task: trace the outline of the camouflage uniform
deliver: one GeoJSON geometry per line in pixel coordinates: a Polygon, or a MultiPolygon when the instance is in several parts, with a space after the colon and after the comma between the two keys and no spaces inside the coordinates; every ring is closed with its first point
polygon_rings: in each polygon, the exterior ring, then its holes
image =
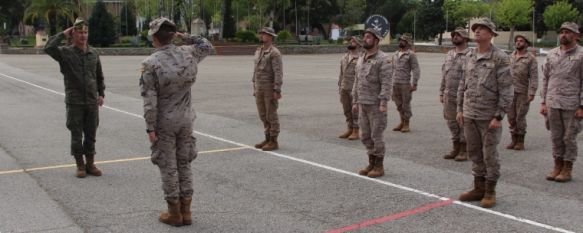
{"type": "Polygon", "coordinates": [[[530,102],[528,99],[530,95],[535,95],[538,85],[538,70],[536,57],[529,53],[522,55],[518,55],[516,51],[511,56],[511,74],[513,78],[514,94],[514,99],[508,113],[508,122],[509,120],[511,134],[516,135],[524,135],[526,132],[526,116],[529,110],[530,102]]]}
{"type": "Polygon", "coordinates": [[[340,72],[338,84],[339,88],[340,96],[340,101],[342,105],[348,128],[354,129],[358,128],[358,113],[354,113],[352,110],[352,90],[354,85],[355,75],[355,67],[359,57],[352,57],[349,51],[342,57],[341,62],[340,72]]]}
{"type": "Polygon", "coordinates": [[[275,46],[271,46],[268,48],[259,47],[255,52],[255,57],[254,74],[252,79],[254,86],[254,94],[260,119],[263,122],[265,134],[273,137],[277,137],[280,131],[280,127],[277,110],[278,106],[278,100],[272,97],[274,92],[281,92],[283,72],[282,56],[279,50],[275,46]]]}
{"type": "Polygon", "coordinates": [[[442,78],[440,90],[440,95],[443,99],[443,108],[444,106],[443,114],[452,135],[452,142],[465,142],[465,139],[462,126],[456,121],[457,109],[457,93],[459,85],[463,75],[463,65],[466,61],[470,49],[468,48],[458,53],[454,48],[447,53],[445,61],[442,67],[442,78]]]}
{"type": "Polygon", "coordinates": [[[180,197],[191,197],[193,192],[192,183],[191,161],[197,157],[196,140],[193,135],[193,123],[196,116],[191,104],[191,87],[196,80],[197,64],[210,54],[212,47],[209,41],[203,38],[186,35],[182,41],[187,45],[179,46],[169,44],[156,49],[153,54],[142,62],[142,74],[140,81],[141,95],[144,101],[144,116],[148,132],[156,132],[157,140],[152,145],[152,162],[159,167],[166,200],[176,200],[180,197]]]}
{"type": "Polygon", "coordinates": [[[415,53],[409,49],[399,54],[399,51],[395,52],[392,59],[393,67],[393,91],[392,95],[398,111],[402,120],[408,121],[412,115],[411,107],[412,93],[410,89],[412,85],[416,86],[420,77],[420,70],[418,61],[415,53]]]}
{"type": "Polygon", "coordinates": [[[60,46],[61,42],[66,36],[61,32],[50,38],[45,47],[44,51],[59,63],[60,69],[64,77],[66,112],[67,118],[66,125],[71,133],[71,155],[76,156],[88,155],[90,156],[95,154],[96,131],[99,123],[98,105],[97,101],[99,96],[104,97],[105,84],[101,64],[98,53],[94,48],[90,47],[85,51],[73,45],[64,46],[60,46]]]}
{"type": "Polygon", "coordinates": [[[512,78],[510,74],[510,65],[509,56],[492,44],[491,50],[484,54],[478,54],[476,49],[473,49],[469,52],[468,57],[463,69],[464,75],[460,83],[457,97],[458,101],[457,112],[463,112],[464,122],[464,130],[467,146],[467,151],[473,163],[472,169],[474,177],[484,177],[490,181],[497,181],[500,175],[499,170],[500,168],[498,156],[497,146],[500,141],[502,128],[490,129],[489,126],[491,120],[496,117],[500,118],[504,116],[511,104],[513,97],[512,78]]]}

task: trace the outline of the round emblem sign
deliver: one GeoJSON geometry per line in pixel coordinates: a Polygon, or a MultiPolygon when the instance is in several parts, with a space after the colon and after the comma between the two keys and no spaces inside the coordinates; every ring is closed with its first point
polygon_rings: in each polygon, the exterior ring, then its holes
{"type": "Polygon", "coordinates": [[[390,25],[388,21],[384,16],[380,15],[370,15],[366,20],[364,24],[365,24],[365,28],[372,28],[380,32],[380,34],[384,37],[388,34],[390,29],[390,25]]]}

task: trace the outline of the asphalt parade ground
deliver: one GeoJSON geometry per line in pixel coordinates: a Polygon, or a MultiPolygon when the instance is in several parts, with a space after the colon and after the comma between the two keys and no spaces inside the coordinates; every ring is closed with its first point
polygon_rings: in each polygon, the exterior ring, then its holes
{"type": "Polygon", "coordinates": [[[538,112],[541,99],[537,96],[531,105],[524,152],[503,149],[510,139],[507,121],[503,125],[503,136],[499,149],[502,169],[497,191],[497,205],[491,209],[481,209],[478,202],[463,203],[456,200],[460,193],[472,188],[471,163],[441,159],[451,148],[450,137],[438,98],[441,68],[445,55],[420,53],[421,75],[418,91],[413,94],[411,132],[406,134],[390,131],[399,121],[394,103],[389,103],[389,125],[384,135],[387,146],[384,177],[375,179],[359,176],[356,172],[368,163],[362,142],[337,139],[345,128],[337,87],[340,54],[322,55],[284,55],[284,84],[279,109],[281,126],[280,149],[273,152],[258,151],[252,146],[263,139],[262,127],[258,118],[251,84],[253,56],[211,56],[199,64],[199,73],[193,91],[193,105],[197,113],[195,127],[199,156],[192,164],[194,180],[193,225],[176,228],[159,223],[158,214],[166,208],[158,169],[151,162],[138,84],[140,63],[144,56],[101,56],[106,82],[105,106],[100,109],[100,126],[97,133],[96,160],[104,175],[100,177],[74,178],[74,160],[69,154],[69,133],[65,126],[65,112],[63,80],[56,62],[46,55],[0,55],[0,232],[311,232],[583,232],[583,168],[576,161],[572,181],[563,184],[545,180],[552,167],[550,136],[538,112]]]}

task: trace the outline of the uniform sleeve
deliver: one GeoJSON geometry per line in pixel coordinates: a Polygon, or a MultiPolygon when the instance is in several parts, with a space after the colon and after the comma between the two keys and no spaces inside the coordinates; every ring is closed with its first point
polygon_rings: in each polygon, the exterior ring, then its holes
{"type": "MultiPolygon", "coordinates": [[[[580,77],[580,105],[579,107],[583,106],[583,62],[580,58],[580,63],[582,63],[578,66],[580,67],[580,73],[579,71],[580,77]]],[[[583,59],[583,56],[582,57],[583,59]]]]}
{"type": "Polygon", "coordinates": [[[387,56],[387,59],[381,61],[379,76],[381,84],[381,91],[378,97],[382,106],[386,106],[388,101],[389,101],[391,96],[392,90],[392,71],[393,67],[391,62],[389,61],[387,56]]]}
{"type": "Polygon", "coordinates": [[[357,91],[359,79],[358,69],[360,62],[361,58],[360,57],[357,61],[357,64],[355,68],[356,69],[353,86],[351,94],[352,98],[352,103],[353,105],[358,103],[358,91],[357,91]]]}
{"type": "Polygon", "coordinates": [[[278,92],[281,92],[281,88],[283,83],[283,70],[282,57],[280,53],[274,53],[274,55],[271,59],[272,67],[274,75],[274,90],[278,92]]]}
{"type": "Polygon", "coordinates": [[[461,79],[458,85],[457,98],[457,112],[459,113],[463,112],[464,96],[465,91],[466,87],[465,82],[466,78],[465,73],[466,75],[466,70],[467,62],[468,61],[464,62],[462,70],[461,79]]]}
{"type": "Polygon", "coordinates": [[[185,34],[182,39],[186,45],[190,45],[193,49],[193,53],[194,57],[198,58],[198,62],[200,62],[209,55],[210,55],[213,49],[213,47],[210,41],[209,42],[206,38],[199,36],[194,36],[187,34],[185,34]]]}
{"type": "Polygon", "coordinates": [[[536,59],[536,57],[533,57],[530,65],[529,74],[529,83],[528,94],[531,95],[536,95],[536,93],[538,86],[538,63],[536,59]]]}
{"type": "Polygon", "coordinates": [[[500,116],[504,117],[504,116],[509,109],[513,101],[514,92],[513,87],[512,77],[510,71],[510,61],[508,55],[502,53],[500,58],[496,73],[496,77],[498,90],[498,97],[497,110],[495,114],[496,116],[500,116]]]}
{"type": "Polygon", "coordinates": [[[59,32],[61,33],[58,33],[54,36],[50,37],[47,43],[44,48],[45,53],[46,53],[59,63],[62,59],[61,48],[58,46],[62,43],[61,42],[65,37],[64,32],[59,32]]]}
{"type": "Polygon", "coordinates": [[[98,93],[100,97],[101,96],[104,97],[105,84],[104,83],[104,76],[103,74],[101,62],[99,57],[98,55],[97,60],[96,77],[98,93]]]}
{"type": "Polygon", "coordinates": [[[418,60],[415,53],[412,53],[409,60],[411,68],[412,74],[412,85],[417,85],[420,78],[420,69],[419,65],[418,60]]]}
{"type": "MultiPolygon", "coordinates": [[[[444,95],[445,87],[446,89],[445,77],[446,73],[445,68],[446,63],[444,60],[444,63],[442,65],[442,73],[441,82],[440,86],[439,95],[442,96],[444,95]]],[[[446,59],[447,61],[447,56],[446,59]]]]}
{"type": "Polygon", "coordinates": [[[154,70],[150,66],[146,64],[142,64],[143,68],[142,74],[140,80],[140,87],[141,95],[143,99],[144,117],[148,131],[155,131],[156,127],[158,110],[158,82],[157,77],[154,70]]]}
{"type": "Polygon", "coordinates": [[[340,69],[338,81],[338,87],[342,86],[341,85],[342,80],[343,76],[344,64],[345,56],[343,56],[340,61],[340,69]]]}
{"type": "Polygon", "coordinates": [[[549,58],[548,56],[552,54],[549,54],[546,59],[542,67],[543,75],[543,81],[542,86],[540,91],[541,99],[541,104],[545,104],[546,100],[546,96],[548,88],[549,79],[550,75],[550,65],[549,58]]]}

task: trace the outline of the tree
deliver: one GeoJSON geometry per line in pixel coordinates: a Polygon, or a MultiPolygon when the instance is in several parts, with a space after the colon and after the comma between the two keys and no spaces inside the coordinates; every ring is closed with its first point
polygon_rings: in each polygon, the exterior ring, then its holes
{"type": "Polygon", "coordinates": [[[136,35],[137,33],[136,23],[136,19],[135,14],[136,8],[133,2],[134,1],[127,1],[126,3],[121,10],[120,14],[120,18],[121,34],[125,36],[136,35]]]}
{"type": "Polygon", "coordinates": [[[418,10],[417,15],[417,28],[418,28],[417,32],[418,37],[425,39],[430,39],[435,38],[436,35],[440,35],[439,44],[441,45],[442,34],[445,29],[445,21],[443,11],[443,0],[424,0],[421,4],[418,10]]]}
{"type": "Polygon", "coordinates": [[[579,12],[570,4],[564,1],[560,1],[550,6],[544,11],[543,16],[544,21],[546,26],[551,30],[557,30],[563,22],[570,21],[575,21],[579,19],[579,12]]]}
{"type": "Polygon", "coordinates": [[[488,17],[491,9],[489,4],[481,1],[463,0],[445,0],[443,9],[447,12],[448,16],[448,21],[452,26],[448,28],[465,27],[470,26],[469,23],[470,19],[477,17],[488,17]]]}
{"type": "Polygon", "coordinates": [[[344,22],[348,25],[362,23],[364,19],[364,11],[366,7],[366,3],[365,0],[346,0],[344,3],[343,11],[344,13],[342,17],[344,22]]]}
{"type": "Polygon", "coordinates": [[[223,37],[226,38],[231,38],[235,37],[236,25],[236,23],[233,17],[232,12],[232,0],[223,0],[223,29],[223,37]]]}
{"type": "Polygon", "coordinates": [[[95,5],[92,12],[91,16],[89,20],[89,29],[90,29],[88,41],[91,45],[95,46],[108,47],[115,42],[116,38],[115,25],[112,15],[108,12],[105,5],[102,0],[98,0],[95,5]]]}
{"type": "Polygon", "coordinates": [[[512,48],[514,36],[514,33],[516,26],[524,25],[529,23],[531,18],[533,8],[533,4],[532,0],[502,0],[496,4],[495,9],[495,21],[501,26],[510,27],[510,35],[508,39],[508,49],[512,48]]]}
{"type": "Polygon", "coordinates": [[[6,22],[6,31],[4,31],[3,24],[0,28],[0,35],[5,34],[11,35],[17,30],[18,26],[24,15],[23,13],[27,6],[27,1],[2,1],[0,4],[0,22],[6,22]]]}
{"type": "Polygon", "coordinates": [[[57,29],[59,18],[65,18],[67,22],[73,22],[76,9],[68,1],[62,0],[33,0],[30,6],[27,7],[24,13],[24,21],[28,24],[33,24],[36,20],[41,20],[49,26],[49,34],[53,35],[57,33],[57,29]]]}

